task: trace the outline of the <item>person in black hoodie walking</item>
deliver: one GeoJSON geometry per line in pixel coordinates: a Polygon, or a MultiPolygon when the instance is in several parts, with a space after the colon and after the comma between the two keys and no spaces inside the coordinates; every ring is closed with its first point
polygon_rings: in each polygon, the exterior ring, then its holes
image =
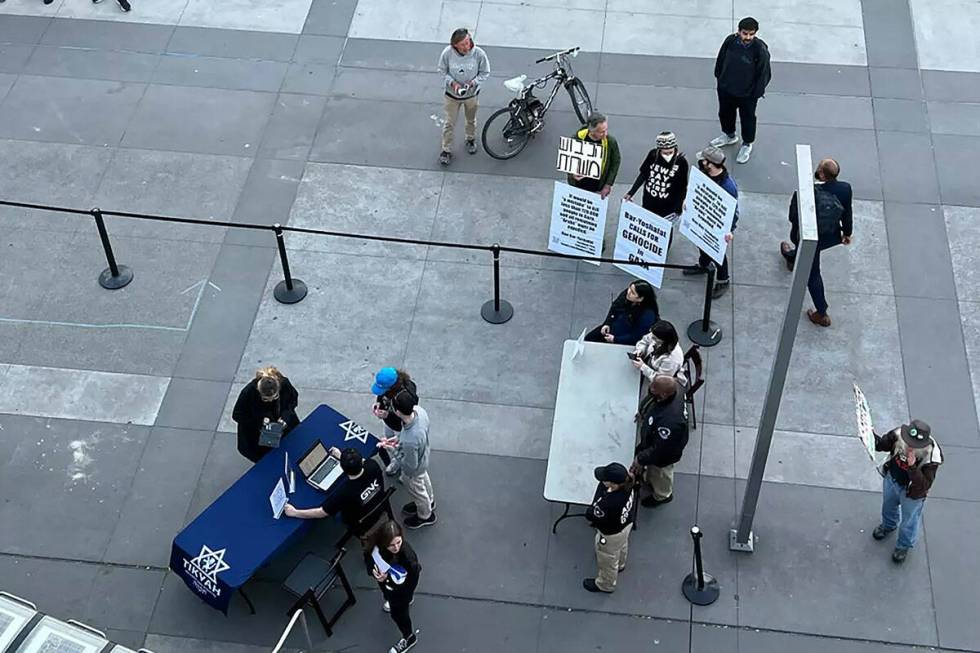
{"type": "Polygon", "coordinates": [[[760,26],[753,17],[745,17],[739,23],[737,32],[726,37],[718,53],[713,74],[717,80],[717,91],[719,102],[719,118],[723,134],[710,141],[712,146],[721,147],[737,143],[736,126],[736,111],[740,117],[742,129],[742,144],[735,161],[741,164],[749,160],[756,135],[756,106],[771,79],[770,55],[766,43],[756,36],[760,26]]]}
{"type": "Polygon", "coordinates": [[[371,551],[364,556],[368,570],[378,583],[385,600],[383,606],[384,611],[390,613],[401,634],[401,639],[389,649],[389,653],[403,653],[414,647],[417,642],[418,631],[413,629],[410,613],[410,606],[414,601],[414,593],[417,587],[422,569],[416,554],[404,538],[402,527],[395,521],[387,521],[375,534],[371,551]],[[374,562],[372,552],[376,549],[383,560],[391,567],[390,571],[382,572],[374,562]]]}
{"type": "Polygon", "coordinates": [[[257,371],[255,378],[243,388],[233,409],[232,418],[237,424],[238,450],[242,455],[253,462],[257,462],[272,449],[260,445],[259,441],[262,428],[271,422],[280,422],[283,426],[282,438],[301,422],[295,411],[298,403],[298,393],[287,378],[276,367],[267,367],[257,371]]]}

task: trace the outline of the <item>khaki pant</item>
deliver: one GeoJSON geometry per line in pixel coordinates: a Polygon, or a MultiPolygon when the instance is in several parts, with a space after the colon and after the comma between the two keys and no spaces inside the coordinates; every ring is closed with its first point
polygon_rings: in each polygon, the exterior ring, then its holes
{"type": "Polygon", "coordinates": [[[410,497],[416,506],[419,518],[424,520],[429,518],[432,513],[431,507],[434,502],[434,494],[429,474],[426,472],[419,476],[411,477],[402,474],[400,479],[410,497]]]}
{"type": "Polygon", "coordinates": [[[602,591],[611,592],[615,589],[619,571],[625,567],[628,551],[628,541],[632,523],[617,534],[607,536],[597,531],[595,541],[595,551],[598,568],[598,572],[595,581],[597,587],[602,591]]]}
{"type": "Polygon", "coordinates": [[[454,139],[454,128],[457,121],[460,107],[464,108],[465,126],[465,140],[476,140],[476,117],[478,106],[478,98],[474,97],[463,100],[458,100],[445,95],[445,123],[443,127],[442,142],[442,151],[451,151],[454,139]]]}
{"type": "Polygon", "coordinates": [[[652,489],[654,498],[660,501],[664,500],[671,496],[672,492],[674,469],[674,464],[663,467],[658,467],[651,465],[646,467],[644,479],[649,484],[652,489]]]}

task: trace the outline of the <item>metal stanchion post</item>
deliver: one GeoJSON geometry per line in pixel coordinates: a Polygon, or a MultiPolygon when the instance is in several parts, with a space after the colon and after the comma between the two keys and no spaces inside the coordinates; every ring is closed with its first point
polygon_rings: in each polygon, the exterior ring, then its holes
{"type": "Polygon", "coordinates": [[[95,208],[90,211],[95,220],[107,261],[108,267],[100,273],[98,281],[101,286],[106,289],[119,289],[124,287],[132,281],[134,275],[130,267],[117,265],[105,225],[103,217],[100,209],[95,208]]]}
{"type": "Polygon", "coordinates": [[[687,334],[690,341],[703,347],[709,347],[718,344],[722,338],[722,330],[720,326],[711,320],[712,295],[715,279],[715,266],[712,261],[708,266],[707,273],[704,306],[702,319],[693,322],[688,326],[687,334]]]}
{"type": "Polygon", "coordinates": [[[684,578],[682,585],[682,592],[689,602],[703,606],[712,604],[717,600],[720,594],[720,586],[715,578],[704,572],[700,541],[703,535],[699,527],[695,525],[691,529],[691,534],[694,544],[694,560],[695,570],[684,578]]]}
{"type": "Polygon", "coordinates": [[[508,301],[500,299],[500,273],[499,269],[500,245],[495,243],[492,247],[493,263],[494,298],[484,303],[481,309],[481,315],[484,320],[492,324],[502,324],[510,320],[513,316],[514,311],[512,306],[508,301]]]}
{"type": "Polygon", "coordinates": [[[274,298],[281,303],[288,304],[298,303],[306,296],[308,291],[305,283],[298,279],[293,279],[291,275],[284,240],[283,231],[281,225],[277,223],[274,226],[284,279],[277,284],[274,289],[274,298]]]}

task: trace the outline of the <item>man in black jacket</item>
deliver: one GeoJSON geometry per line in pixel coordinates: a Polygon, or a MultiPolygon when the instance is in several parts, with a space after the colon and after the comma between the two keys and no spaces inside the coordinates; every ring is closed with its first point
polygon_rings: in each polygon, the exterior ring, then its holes
{"type": "Polygon", "coordinates": [[[681,458],[689,437],[687,409],[684,400],[684,393],[674,378],[666,376],[657,376],[650,385],[649,396],[640,404],[638,418],[640,425],[640,444],[636,447],[633,468],[636,472],[645,468],[643,479],[652,488],[652,494],[640,502],[645,507],[656,507],[672,501],[672,490],[674,466],[681,458]]]}
{"type": "MultiPolygon", "coordinates": [[[[814,191],[818,232],[818,245],[808,279],[808,288],[815,307],[806,311],[810,322],[826,328],[831,325],[820,267],[820,252],[840,244],[849,245],[852,241],[853,219],[852,200],[853,194],[849,183],[837,180],[841,169],[837,161],[828,158],[820,161],[814,175],[816,181],[814,191]]],[[[789,220],[791,224],[790,237],[791,242],[782,241],[779,248],[789,270],[793,269],[799,237],[798,197],[794,192],[790,203],[789,220]]]]}
{"type": "Polygon", "coordinates": [[[737,32],[726,37],[716,59],[714,75],[717,80],[717,91],[719,102],[719,117],[723,134],[711,141],[711,145],[720,147],[737,143],[736,126],[736,111],[740,118],[742,129],[742,144],[735,161],[741,164],[749,160],[756,134],[756,108],[758,100],[764,96],[766,87],[771,79],[770,57],[768,48],[764,41],[756,36],[760,24],[753,17],[745,17],[739,23],[737,32]]]}
{"type": "Polygon", "coordinates": [[[594,474],[598,484],[592,503],[586,511],[585,517],[597,531],[595,538],[595,550],[598,568],[597,577],[583,579],[583,587],[590,592],[613,592],[617,583],[618,573],[625,569],[628,551],[628,539],[635,517],[633,481],[624,465],[617,463],[611,463],[605,466],[595,468],[594,474]]]}

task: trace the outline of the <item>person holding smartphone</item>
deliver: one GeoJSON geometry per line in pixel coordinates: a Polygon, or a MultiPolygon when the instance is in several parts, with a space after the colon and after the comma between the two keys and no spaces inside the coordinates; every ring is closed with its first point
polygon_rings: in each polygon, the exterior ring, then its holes
{"type": "MultiPolygon", "coordinates": [[[[402,430],[402,419],[392,411],[392,400],[403,390],[407,390],[415,399],[418,404],[418,393],[416,384],[405,370],[389,367],[384,367],[377,372],[370,391],[377,397],[371,411],[375,416],[383,421],[386,428],[397,434],[402,430]]],[[[392,458],[386,449],[378,448],[378,454],[385,467],[385,473],[391,476],[397,476],[400,471],[399,465],[392,458]]]]}
{"type": "Polygon", "coordinates": [[[405,539],[402,527],[395,521],[388,521],[377,530],[372,540],[371,552],[365,555],[365,560],[368,570],[377,582],[384,598],[383,611],[388,612],[400,631],[401,639],[389,649],[389,653],[404,653],[416,645],[419,631],[414,629],[409,609],[414,600],[414,594],[420,578],[422,567],[415,552],[405,539]],[[375,552],[390,569],[383,572],[374,559],[375,552]]]}

